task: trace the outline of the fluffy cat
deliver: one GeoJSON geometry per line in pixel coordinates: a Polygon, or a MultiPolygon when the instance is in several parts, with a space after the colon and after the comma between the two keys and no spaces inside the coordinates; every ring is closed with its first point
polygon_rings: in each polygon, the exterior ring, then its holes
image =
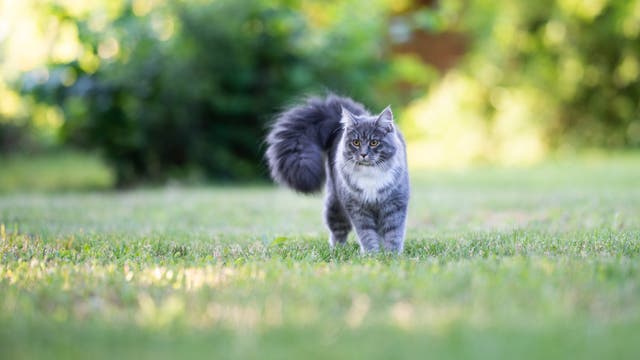
{"type": "Polygon", "coordinates": [[[409,181],[406,160],[405,144],[401,132],[395,127],[391,108],[387,107],[379,115],[372,115],[360,104],[348,98],[331,95],[324,98],[309,98],[303,103],[286,110],[275,119],[266,140],[268,146],[266,154],[272,177],[276,181],[302,193],[319,192],[326,181],[326,193],[324,205],[325,222],[330,231],[330,246],[344,244],[350,231],[354,228],[363,254],[383,250],[401,254],[403,249],[409,192],[409,181]]]}

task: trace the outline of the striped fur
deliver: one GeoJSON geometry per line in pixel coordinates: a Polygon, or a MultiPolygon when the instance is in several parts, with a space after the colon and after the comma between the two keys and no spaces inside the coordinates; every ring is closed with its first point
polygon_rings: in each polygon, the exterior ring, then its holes
{"type": "Polygon", "coordinates": [[[376,252],[381,250],[399,253],[403,248],[409,191],[405,145],[401,134],[395,126],[390,107],[378,115],[370,115],[362,105],[347,98],[330,95],[325,98],[310,98],[303,104],[293,107],[279,115],[273,125],[267,138],[268,149],[266,154],[273,179],[300,192],[310,193],[319,191],[326,180],[326,190],[324,216],[325,222],[331,233],[329,242],[332,246],[344,244],[351,230],[355,229],[362,252],[376,252]]]}

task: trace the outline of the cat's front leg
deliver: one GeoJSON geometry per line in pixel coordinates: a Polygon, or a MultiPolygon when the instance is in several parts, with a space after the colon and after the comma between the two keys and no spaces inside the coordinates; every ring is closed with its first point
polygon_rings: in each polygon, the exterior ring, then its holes
{"type": "Polygon", "coordinates": [[[380,251],[380,237],[377,231],[377,227],[373,216],[370,212],[359,209],[359,211],[349,211],[350,216],[360,244],[362,253],[374,253],[380,251]]]}
{"type": "Polygon", "coordinates": [[[382,245],[385,251],[388,251],[400,254],[403,250],[406,223],[407,203],[404,199],[394,199],[396,200],[386,202],[380,212],[381,224],[380,222],[379,232],[382,238],[382,245]]]}
{"type": "Polygon", "coordinates": [[[379,252],[380,248],[380,241],[378,233],[376,232],[374,228],[370,228],[366,226],[362,227],[356,226],[356,231],[361,248],[361,253],[375,253],[379,252]]]}
{"type": "Polygon", "coordinates": [[[382,239],[383,237],[382,243],[385,251],[392,252],[398,254],[402,253],[404,241],[405,233],[404,221],[401,225],[395,226],[386,230],[383,230],[382,239]]]}

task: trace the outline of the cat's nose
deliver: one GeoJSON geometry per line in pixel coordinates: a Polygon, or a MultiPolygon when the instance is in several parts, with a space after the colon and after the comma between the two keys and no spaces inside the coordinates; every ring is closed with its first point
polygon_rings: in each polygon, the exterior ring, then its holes
{"type": "Polygon", "coordinates": [[[362,153],[360,154],[362,159],[366,159],[366,158],[368,154],[364,153],[362,153]]]}

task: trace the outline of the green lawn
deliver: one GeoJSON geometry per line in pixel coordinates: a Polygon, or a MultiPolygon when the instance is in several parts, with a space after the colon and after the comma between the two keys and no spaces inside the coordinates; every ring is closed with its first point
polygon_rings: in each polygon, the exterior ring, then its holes
{"type": "MultiPolygon", "coordinates": [[[[414,172],[406,249],[402,256],[361,257],[355,244],[331,252],[321,218],[321,197],[306,197],[269,186],[168,187],[121,192],[64,190],[51,192],[2,191],[0,203],[0,359],[41,358],[215,358],[376,359],[407,358],[610,359],[637,358],[640,348],[640,160],[639,154],[552,162],[526,169],[482,169],[454,172],[414,172]]],[[[32,178],[42,177],[35,168],[32,178]]]]}
{"type": "Polygon", "coordinates": [[[4,193],[29,190],[27,191],[82,191],[103,189],[111,187],[115,180],[114,176],[107,166],[94,155],[70,151],[60,151],[54,153],[31,156],[24,154],[9,156],[0,156],[0,194],[4,193]]]}

